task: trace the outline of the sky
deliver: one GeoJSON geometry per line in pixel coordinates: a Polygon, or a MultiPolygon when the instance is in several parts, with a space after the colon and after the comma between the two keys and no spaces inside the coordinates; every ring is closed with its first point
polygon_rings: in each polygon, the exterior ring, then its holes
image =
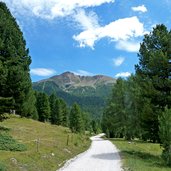
{"type": "Polygon", "coordinates": [[[171,0],[155,0],[151,1],[147,0],[0,0],[5,2],[18,23],[26,41],[32,61],[30,68],[31,77],[33,82],[69,71],[79,75],[89,76],[98,75],[107,75],[115,78],[122,77],[126,78],[135,72],[135,64],[138,64],[138,54],[140,43],[143,39],[144,34],[149,34],[152,29],[157,24],[165,24],[170,31],[171,25],[171,0]]]}

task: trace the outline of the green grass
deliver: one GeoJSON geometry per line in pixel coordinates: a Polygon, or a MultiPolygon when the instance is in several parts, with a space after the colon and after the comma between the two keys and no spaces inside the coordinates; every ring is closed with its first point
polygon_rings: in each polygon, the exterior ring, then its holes
{"type": "Polygon", "coordinates": [[[89,148],[90,142],[89,138],[86,136],[71,133],[69,129],[59,126],[51,125],[48,123],[43,123],[35,121],[30,119],[20,118],[12,118],[4,121],[0,123],[0,133],[6,132],[14,138],[21,144],[24,144],[27,148],[27,150],[22,152],[16,151],[10,151],[0,150],[0,170],[1,171],[1,167],[6,169],[8,171],[19,171],[23,170],[32,171],[55,171],[64,164],[64,161],[75,156],[89,148]],[[67,140],[69,141],[67,146],[67,140]],[[39,140],[39,143],[36,141],[39,140]]]}
{"type": "Polygon", "coordinates": [[[23,151],[27,150],[26,145],[19,143],[14,139],[11,137],[13,136],[11,136],[6,133],[0,133],[0,150],[11,151],[23,151]]]}
{"type": "Polygon", "coordinates": [[[130,143],[121,139],[111,139],[111,140],[117,147],[121,152],[121,155],[123,163],[124,170],[131,171],[170,171],[171,169],[171,168],[170,168],[166,166],[161,158],[162,149],[161,149],[159,144],[148,143],[139,141],[134,141],[130,143]]]}

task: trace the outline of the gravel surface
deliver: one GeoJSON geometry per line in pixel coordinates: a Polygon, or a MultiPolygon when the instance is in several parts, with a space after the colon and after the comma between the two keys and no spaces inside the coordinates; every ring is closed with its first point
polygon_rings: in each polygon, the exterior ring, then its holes
{"type": "Polygon", "coordinates": [[[99,134],[99,135],[92,137],[91,136],[92,143],[91,147],[85,152],[77,156],[73,159],[70,160],[60,169],[57,171],[122,171],[122,168],[121,159],[118,152],[117,148],[109,141],[101,138],[104,134],[99,134]]]}

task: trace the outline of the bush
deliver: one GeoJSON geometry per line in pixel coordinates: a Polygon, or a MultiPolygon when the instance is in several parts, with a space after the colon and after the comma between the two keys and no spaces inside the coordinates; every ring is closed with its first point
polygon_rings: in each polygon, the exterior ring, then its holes
{"type": "Polygon", "coordinates": [[[0,133],[0,150],[11,151],[25,151],[27,149],[25,145],[19,143],[9,135],[6,133],[0,133]]]}

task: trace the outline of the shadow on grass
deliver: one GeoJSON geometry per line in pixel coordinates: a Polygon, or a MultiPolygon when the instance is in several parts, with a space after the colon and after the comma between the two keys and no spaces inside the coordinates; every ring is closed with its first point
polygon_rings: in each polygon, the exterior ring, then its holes
{"type": "Polygon", "coordinates": [[[3,126],[0,126],[0,131],[10,131],[10,128],[7,128],[3,126]]]}
{"type": "Polygon", "coordinates": [[[136,160],[141,160],[151,166],[155,166],[161,168],[168,168],[163,161],[160,156],[156,156],[149,153],[136,151],[129,151],[125,150],[121,152],[126,155],[128,155],[135,160],[138,159],[136,160]]]}

